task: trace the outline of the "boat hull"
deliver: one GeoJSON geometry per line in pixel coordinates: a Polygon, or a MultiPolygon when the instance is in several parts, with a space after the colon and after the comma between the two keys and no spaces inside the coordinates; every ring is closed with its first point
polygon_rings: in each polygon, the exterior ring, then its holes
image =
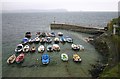
{"type": "Polygon", "coordinates": [[[15,62],[16,58],[15,54],[14,54],[8,58],[7,61],[8,64],[11,64],[15,62]]]}
{"type": "Polygon", "coordinates": [[[68,55],[64,53],[62,54],[61,55],[61,60],[64,61],[68,61],[68,55]]]}
{"type": "Polygon", "coordinates": [[[22,52],[16,59],[16,63],[22,63],[24,60],[24,54],[22,52]]]}

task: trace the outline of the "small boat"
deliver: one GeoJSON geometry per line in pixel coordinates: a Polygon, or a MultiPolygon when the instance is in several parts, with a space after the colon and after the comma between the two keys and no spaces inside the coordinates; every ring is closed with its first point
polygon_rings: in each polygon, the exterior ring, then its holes
{"type": "Polygon", "coordinates": [[[23,52],[26,52],[24,53],[29,52],[30,47],[28,46],[30,45],[25,45],[23,48],[23,52]]]}
{"type": "Polygon", "coordinates": [[[66,40],[63,36],[61,37],[60,38],[60,42],[65,43],[66,41],[66,40]]]}
{"type": "Polygon", "coordinates": [[[34,40],[35,43],[39,43],[40,42],[40,38],[38,37],[37,36],[34,40]]]}
{"type": "Polygon", "coordinates": [[[47,43],[51,43],[52,41],[51,37],[47,37],[46,40],[47,43]]]}
{"type": "Polygon", "coordinates": [[[57,35],[53,32],[51,32],[51,37],[55,37],[57,35]]]}
{"type": "Polygon", "coordinates": [[[57,44],[59,43],[59,38],[57,37],[54,38],[54,43],[57,44]]]}
{"type": "Polygon", "coordinates": [[[26,32],[25,35],[25,37],[30,38],[31,38],[31,32],[26,32]]]}
{"type": "Polygon", "coordinates": [[[40,36],[42,37],[46,37],[46,33],[44,32],[42,32],[40,36]]]}
{"type": "Polygon", "coordinates": [[[15,47],[15,52],[17,52],[18,53],[23,51],[23,45],[22,44],[18,44],[16,48],[15,47]]]}
{"type": "Polygon", "coordinates": [[[51,37],[51,33],[46,33],[46,37],[51,37]]]}
{"type": "Polygon", "coordinates": [[[38,52],[44,53],[43,52],[45,51],[45,47],[42,45],[41,44],[38,48],[38,52]]]}
{"type": "Polygon", "coordinates": [[[61,60],[66,61],[68,61],[68,55],[66,53],[62,53],[61,56],[61,60]]]}
{"type": "Polygon", "coordinates": [[[53,50],[56,51],[60,51],[60,46],[57,44],[53,44],[53,50]]]}
{"type": "Polygon", "coordinates": [[[14,62],[16,58],[15,54],[11,55],[7,60],[7,63],[10,64],[14,63],[14,62]]]}
{"type": "Polygon", "coordinates": [[[53,50],[53,46],[52,45],[48,45],[47,47],[47,51],[50,52],[54,51],[53,50]]]}
{"type": "Polygon", "coordinates": [[[66,41],[69,43],[73,43],[73,39],[71,37],[67,36],[66,37],[66,41]]]}
{"type": "Polygon", "coordinates": [[[82,61],[81,57],[77,54],[73,54],[73,61],[77,62],[81,62],[82,61]]]}
{"type": "Polygon", "coordinates": [[[41,38],[40,41],[40,43],[45,43],[46,41],[46,39],[45,38],[41,38]]]}
{"type": "Polygon", "coordinates": [[[32,39],[29,39],[28,42],[30,43],[32,43],[36,40],[32,39]]]}
{"type": "Polygon", "coordinates": [[[84,49],[83,45],[79,45],[80,50],[84,50],[84,49]]]}
{"type": "Polygon", "coordinates": [[[36,32],[36,36],[39,37],[40,37],[41,33],[40,32],[36,32]]]}
{"type": "Polygon", "coordinates": [[[27,39],[26,37],[22,39],[22,43],[25,44],[29,42],[28,37],[27,39]]]}
{"type": "Polygon", "coordinates": [[[62,32],[58,32],[58,36],[63,36],[63,33],[62,32]]]}
{"type": "Polygon", "coordinates": [[[85,38],[85,41],[88,42],[89,42],[89,38],[85,38]]]}
{"type": "Polygon", "coordinates": [[[93,37],[87,37],[89,38],[85,38],[86,42],[89,42],[94,40],[93,37]]]}
{"type": "Polygon", "coordinates": [[[72,44],[71,46],[73,50],[84,50],[84,47],[81,45],[72,44]]]}
{"type": "Polygon", "coordinates": [[[30,52],[35,52],[36,51],[36,47],[34,46],[33,45],[30,49],[30,52]]]}
{"type": "Polygon", "coordinates": [[[75,44],[72,44],[71,46],[73,50],[80,50],[80,46],[75,44]]]}
{"type": "Polygon", "coordinates": [[[16,59],[16,63],[20,63],[23,62],[24,58],[24,54],[22,52],[16,59]]]}
{"type": "Polygon", "coordinates": [[[46,65],[50,63],[50,56],[47,54],[43,54],[41,58],[42,64],[46,65]]]}

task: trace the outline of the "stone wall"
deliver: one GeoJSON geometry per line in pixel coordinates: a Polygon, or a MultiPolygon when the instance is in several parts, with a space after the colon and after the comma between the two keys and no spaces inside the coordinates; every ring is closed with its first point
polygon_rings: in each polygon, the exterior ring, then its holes
{"type": "Polygon", "coordinates": [[[61,29],[74,31],[86,33],[93,34],[100,34],[104,33],[104,29],[94,28],[90,27],[86,27],[74,25],[66,24],[50,24],[50,28],[53,29],[61,29]]]}

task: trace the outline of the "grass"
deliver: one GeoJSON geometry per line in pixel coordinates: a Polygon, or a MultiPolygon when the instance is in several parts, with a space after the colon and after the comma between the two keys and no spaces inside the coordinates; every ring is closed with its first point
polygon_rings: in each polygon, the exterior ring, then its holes
{"type": "Polygon", "coordinates": [[[120,36],[116,35],[111,35],[113,36],[109,36],[102,39],[107,42],[107,44],[109,47],[109,53],[108,64],[110,65],[106,66],[106,67],[102,73],[101,72],[100,77],[119,77],[119,71],[120,61],[119,63],[120,59],[119,61],[120,47],[119,49],[120,45],[120,36]]]}
{"type": "Polygon", "coordinates": [[[112,68],[110,69],[106,69],[101,75],[101,77],[119,77],[119,69],[118,68],[120,67],[120,63],[118,64],[112,68]]]}

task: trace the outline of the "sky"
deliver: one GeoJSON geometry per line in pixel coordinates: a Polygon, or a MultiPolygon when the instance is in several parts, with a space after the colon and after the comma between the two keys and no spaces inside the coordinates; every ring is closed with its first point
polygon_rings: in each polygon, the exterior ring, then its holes
{"type": "Polygon", "coordinates": [[[118,4],[119,0],[2,0],[1,3],[2,1],[1,5],[2,3],[2,10],[44,10],[59,9],[65,9],[69,11],[117,11],[118,9],[118,4]]]}

